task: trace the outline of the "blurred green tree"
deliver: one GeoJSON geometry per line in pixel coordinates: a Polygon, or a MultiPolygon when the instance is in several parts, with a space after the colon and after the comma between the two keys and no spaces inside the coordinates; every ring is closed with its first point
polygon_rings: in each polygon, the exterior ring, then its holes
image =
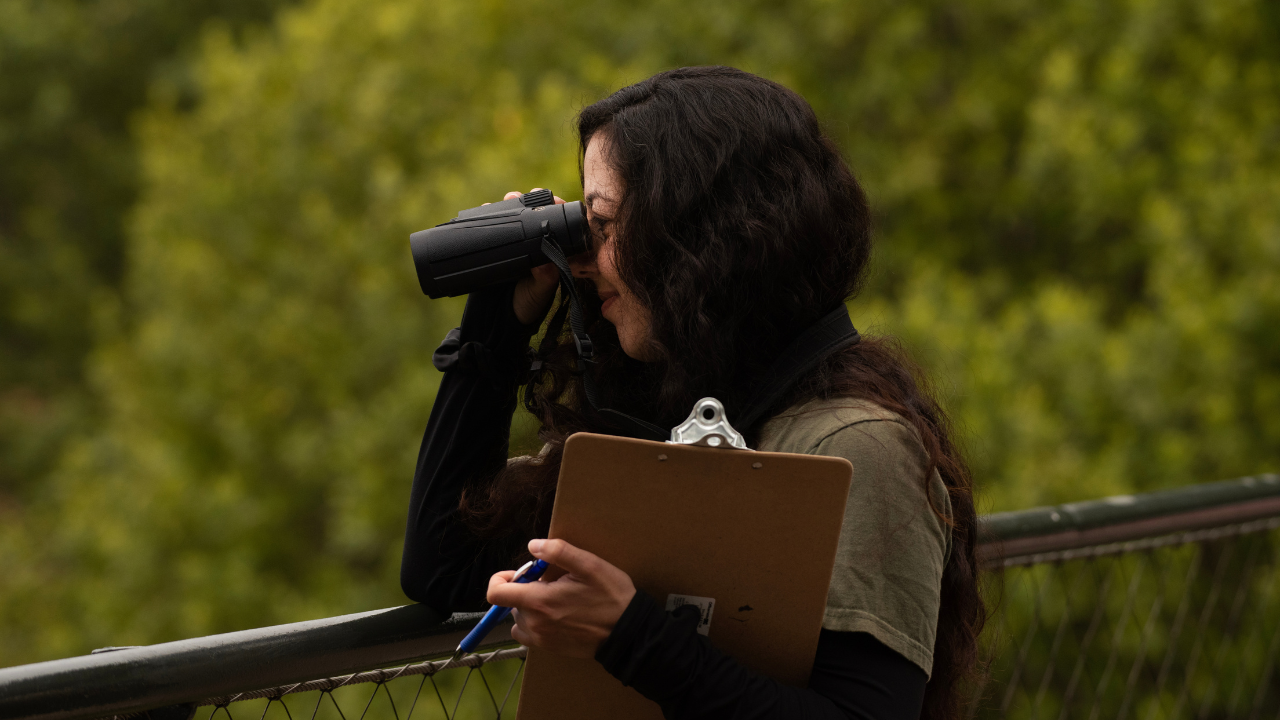
{"type": "Polygon", "coordinates": [[[92,424],[82,368],[93,343],[93,316],[104,297],[117,291],[125,268],[124,217],[137,198],[139,183],[136,147],[129,128],[132,116],[146,105],[149,91],[178,97],[184,107],[196,103],[198,89],[189,74],[188,55],[202,27],[212,20],[238,31],[270,19],[281,0],[195,0],[184,2],[153,0],[0,0],[0,223],[0,504],[20,503],[54,463],[68,434],[92,424]]]}
{"type": "Polygon", "coordinates": [[[106,308],[91,378],[107,409],[101,426],[69,450],[38,502],[0,532],[0,565],[16,569],[0,581],[0,662],[14,662],[359,610],[401,602],[396,576],[412,462],[438,379],[429,353],[460,312],[460,300],[428,302],[417,289],[405,242],[408,233],[511,189],[546,185],[571,198],[577,183],[571,116],[581,105],[663,68],[712,62],[736,65],[793,86],[814,104],[867,187],[879,214],[878,268],[866,295],[851,305],[859,328],[898,334],[934,371],[967,437],[987,508],[1000,510],[1275,470],[1280,463],[1280,360],[1279,217],[1277,16],[1264,2],[1078,3],[1058,8],[1012,0],[837,4],[817,0],[789,3],[525,3],[318,0],[280,15],[273,32],[239,46],[224,29],[206,32],[192,81],[198,102],[188,110],[179,93],[157,92],[141,128],[144,191],[130,226],[124,300],[106,308]]]}

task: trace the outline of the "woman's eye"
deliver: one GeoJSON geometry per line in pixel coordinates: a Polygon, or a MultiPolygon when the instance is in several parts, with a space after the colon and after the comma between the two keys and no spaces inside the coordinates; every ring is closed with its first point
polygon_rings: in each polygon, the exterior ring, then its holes
{"type": "Polygon", "coordinates": [[[607,239],[610,224],[608,220],[594,219],[590,224],[592,234],[597,244],[603,244],[607,239]]]}

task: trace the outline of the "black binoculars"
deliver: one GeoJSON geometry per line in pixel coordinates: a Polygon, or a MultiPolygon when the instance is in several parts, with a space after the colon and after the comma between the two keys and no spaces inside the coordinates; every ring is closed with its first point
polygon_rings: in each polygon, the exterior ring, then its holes
{"type": "Polygon", "coordinates": [[[577,201],[556,205],[551,190],[538,190],[517,198],[460,211],[456,218],[437,226],[414,233],[410,236],[411,249],[421,289],[431,298],[462,295],[484,287],[522,278],[531,268],[551,261],[543,252],[544,242],[552,244],[566,257],[585,252],[590,244],[584,207],[577,201]]]}

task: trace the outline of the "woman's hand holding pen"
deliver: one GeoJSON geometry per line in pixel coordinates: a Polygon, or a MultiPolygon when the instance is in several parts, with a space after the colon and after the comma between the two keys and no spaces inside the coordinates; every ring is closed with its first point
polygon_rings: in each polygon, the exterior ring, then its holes
{"type": "Polygon", "coordinates": [[[590,659],[609,635],[637,591],[626,573],[595,555],[557,539],[529,541],[531,555],[565,572],[554,580],[519,584],[510,582],[515,571],[500,572],[491,577],[487,599],[491,604],[514,608],[516,624],[511,631],[512,638],[526,646],[542,647],[558,654],[590,659]]]}

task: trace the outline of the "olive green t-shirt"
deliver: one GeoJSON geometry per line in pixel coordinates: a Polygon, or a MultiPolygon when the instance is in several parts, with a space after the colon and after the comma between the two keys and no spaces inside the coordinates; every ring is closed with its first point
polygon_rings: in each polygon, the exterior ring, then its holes
{"type": "Polygon", "coordinates": [[[930,674],[940,599],[941,578],[951,547],[950,527],[951,509],[945,486],[935,469],[925,481],[928,457],[916,431],[899,416],[869,402],[851,399],[814,400],[794,407],[773,418],[763,427],[758,450],[842,457],[853,463],[853,474],[822,626],[832,631],[867,632],[930,674]]]}

